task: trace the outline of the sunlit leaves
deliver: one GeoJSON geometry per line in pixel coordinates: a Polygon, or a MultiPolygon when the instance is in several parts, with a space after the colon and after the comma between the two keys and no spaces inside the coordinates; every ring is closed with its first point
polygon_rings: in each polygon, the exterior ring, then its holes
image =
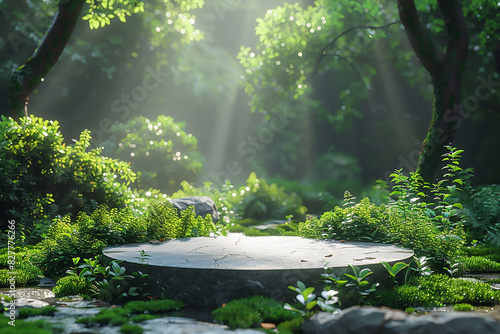
{"type": "Polygon", "coordinates": [[[370,77],[376,72],[367,62],[357,62],[356,58],[372,50],[374,39],[385,36],[375,29],[359,28],[344,36],[334,39],[353,26],[379,26],[394,18],[395,6],[389,2],[387,7],[381,4],[371,3],[367,4],[354,1],[316,1],[313,6],[302,8],[298,3],[292,4],[285,3],[283,6],[267,10],[263,18],[257,20],[256,34],[260,37],[256,48],[242,47],[238,56],[244,68],[244,81],[246,93],[251,96],[251,109],[267,113],[272,112],[278,104],[287,99],[297,99],[310,90],[310,79],[317,73],[321,74],[327,72],[334,74],[348,87],[340,97],[342,102],[335,113],[331,113],[328,118],[332,122],[338,121],[350,114],[356,114],[355,105],[369,88],[370,77]],[[345,79],[345,73],[350,79],[348,83],[345,79]]]}
{"type": "Polygon", "coordinates": [[[89,5],[85,15],[83,16],[83,20],[87,20],[91,29],[96,29],[111,24],[111,19],[116,17],[122,22],[126,22],[126,17],[130,16],[134,13],[144,12],[144,4],[142,1],[134,0],[102,0],[98,1],[94,0],[88,0],[86,1],[89,5]]]}

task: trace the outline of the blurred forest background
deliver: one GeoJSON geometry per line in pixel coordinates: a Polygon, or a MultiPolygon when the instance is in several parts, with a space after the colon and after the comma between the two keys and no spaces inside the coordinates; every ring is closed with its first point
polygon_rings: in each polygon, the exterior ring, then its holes
{"type": "MultiPolygon", "coordinates": [[[[147,2],[144,13],[133,14],[123,23],[118,20],[97,29],[91,29],[85,20],[80,21],[59,60],[30,97],[29,113],[50,120],[57,120],[68,144],[85,129],[92,130],[92,147],[103,146],[105,154],[130,162],[144,173],[144,188],[152,187],[171,193],[186,179],[199,185],[203,182],[222,183],[225,177],[235,184],[243,183],[251,172],[293,190],[306,185],[340,198],[346,189],[358,195],[378,178],[389,181],[388,176],[395,168],[414,169],[432,114],[432,88],[430,78],[412,50],[401,24],[397,23],[382,29],[360,29],[344,36],[321,62],[322,66],[317,73],[306,73],[307,91],[275,103],[263,101],[256,107],[256,92],[245,93],[245,82],[250,80],[240,62],[245,62],[244,47],[255,48],[261,41],[256,33],[257,20],[273,13],[272,9],[285,4],[277,0],[208,0],[201,8],[191,7],[183,17],[172,8],[170,17],[163,1],[147,2]],[[183,138],[179,156],[189,152],[188,174],[171,170],[172,182],[154,177],[154,169],[166,163],[161,155],[149,161],[143,155],[154,151],[155,140],[145,140],[148,124],[155,128],[155,121],[172,122],[173,118],[171,137],[183,138]],[[345,94],[353,95],[351,104],[345,102],[345,94]],[[275,127],[271,125],[272,117],[279,117],[275,127]],[[367,42],[373,36],[387,37],[367,42]],[[368,72],[370,76],[368,86],[364,77],[368,72]],[[180,24],[185,21],[191,23],[184,28],[180,24]],[[360,80],[366,84],[351,86],[360,80]],[[363,49],[356,44],[363,39],[363,49]]],[[[32,54],[43,37],[57,9],[50,1],[18,0],[0,0],[0,112],[7,116],[7,88],[12,72],[32,54]]],[[[498,91],[460,122],[453,145],[464,150],[462,165],[475,168],[475,185],[498,183],[500,179],[498,130],[500,123],[498,91]]],[[[496,90],[500,81],[494,65],[494,49],[480,49],[479,39],[483,24],[469,20],[469,53],[462,85],[463,97],[474,96],[479,76],[490,77],[496,90]]],[[[300,61],[314,64],[320,60],[323,47],[354,25],[374,25],[368,18],[347,7],[338,7],[336,12],[345,12],[346,19],[332,31],[320,30],[314,32],[320,39],[306,46],[300,61]]],[[[394,3],[381,1],[378,6],[383,13],[375,25],[382,26],[399,20],[394,3]]],[[[437,42],[441,39],[439,29],[432,31],[434,8],[428,7],[424,17],[430,19],[426,26],[437,42]]],[[[302,8],[315,4],[311,1],[298,1],[302,8]]],[[[183,6],[182,1],[170,1],[174,5],[183,6]]]]}

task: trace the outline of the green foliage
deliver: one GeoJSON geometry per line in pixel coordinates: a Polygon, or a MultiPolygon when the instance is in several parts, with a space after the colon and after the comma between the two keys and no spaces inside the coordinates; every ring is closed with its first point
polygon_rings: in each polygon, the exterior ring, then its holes
{"type": "Polygon", "coordinates": [[[496,272],[500,272],[500,263],[491,260],[480,256],[461,256],[456,259],[460,263],[459,268],[460,273],[477,273],[496,272]]]}
{"type": "Polygon", "coordinates": [[[299,233],[304,236],[315,238],[329,238],[351,240],[398,243],[415,251],[419,257],[424,255],[442,263],[458,255],[465,240],[465,233],[460,222],[460,211],[463,207],[456,197],[456,193],[468,187],[468,181],[470,177],[470,170],[462,170],[459,165],[461,151],[448,146],[449,152],[443,155],[443,160],[446,164],[444,177],[432,186],[424,181],[418,173],[412,173],[408,176],[404,175],[400,169],[391,174],[393,185],[388,204],[381,204],[377,206],[371,203],[368,198],[363,198],[359,203],[355,203],[354,199],[347,191],[344,200],[344,207],[335,207],[333,211],[326,212],[319,218],[311,218],[304,222],[299,224],[299,233]],[[426,192],[432,194],[431,202],[424,201],[428,196],[426,192]]]}
{"type": "Polygon", "coordinates": [[[264,322],[269,322],[278,323],[296,318],[294,313],[284,309],[282,305],[274,300],[263,296],[253,296],[245,298],[233,300],[222,307],[218,308],[211,313],[213,314],[215,321],[221,322],[228,325],[231,329],[238,328],[248,328],[257,323],[264,322]]]}
{"type": "Polygon", "coordinates": [[[139,301],[131,301],[125,304],[123,308],[129,309],[133,313],[166,313],[173,310],[179,310],[185,306],[183,302],[172,300],[165,299],[163,300],[139,301]]]}
{"type": "Polygon", "coordinates": [[[72,263],[72,258],[80,257],[83,258],[90,258],[101,254],[105,247],[122,243],[144,241],[146,237],[147,227],[146,222],[138,218],[131,209],[110,209],[105,206],[100,206],[90,215],[82,212],[73,222],[68,216],[61,219],[55,220],[50,229],[46,238],[41,243],[44,256],[41,262],[42,271],[53,274],[61,274],[64,269],[70,267],[72,263]]]}
{"type": "Polygon", "coordinates": [[[72,275],[63,277],[57,281],[56,286],[52,289],[56,297],[81,294],[82,293],[87,293],[90,288],[90,286],[87,281],[83,278],[75,275],[72,275]]]}
{"type": "Polygon", "coordinates": [[[126,163],[101,156],[100,150],[96,149],[88,151],[90,136],[88,131],[82,132],[78,141],[71,145],[66,145],[59,130],[59,124],[55,121],[47,121],[32,116],[21,118],[19,122],[3,117],[0,123],[0,134],[2,138],[0,145],[0,228],[4,231],[7,220],[15,220],[19,241],[30,242],[37,241],[46,231],[53,218],[70,214],[74,216],[81,211],[89,213],[100,203],[106,204],[111,207],[119,207],[128,203],[128,185],[135,181],[136,176],[126,163]]]}
{"type": "Polygon", "coordinates": [[[475,309],[476,308],[467,303],[460,303],[462,304],[457,304],[453,307],[455,311],[471,311],[475,309]]]}
{"type": "Polygon", "coordinates": [[[182,211],[179,216],[175,208],[168,202],[161,203],[151,203],[144,214],[140,216],[129,208],[119,209],[110,209],[105,206],[99,206],[90,216],[82,212],[73,222],[68,216],[54,221],[49,231],[46,239],[42,241],[43,255],[41,262],[41,267],[44,272],[59,275],[67,268],[71,266],[73,258],[90,258],[100,255],[105,247],[125,243],[142,242],[148,239],[195,237],[196,236],[207,236],[216,232],[216,228],[209,214],[204,218],[196,216],[192,207],[182,211]]]}
{"type": "MultiPolygon", "coordinates": [[[[24,247],[24,248],[15,248],[15,258],[16,286],[21,286],[30,283],[36,283],[42,275],[42,272],[37,265],[39,261],[40,251],[38,248],[24,247]]],[[[13,260],[8,253],[8,247],[0,249],[0,286],[10,286],[8,281],[12,276],[9,261],[13,260]]]]}
{"type": "Polygon", "coordinates": [[[161,203],[153,203],[149,206],[145,216],[148,228],[147,233],[150,238],[157,239],[163,238],[168,239],[189,237],[206,236],[216,232],[216,227],[213,223],[211,216],[207,214],[205,218],[196,215],[193,207],[189,207],[181,212],[181,217],[178,217],[177,211],[170,202],[165,202],[161,203]]]}
{"type": "Polygon", "coordinates": [[[19,318],[25,318],[29,317],[42,315],[53,316],[57,310],[57,308],[52,306],[43,306],[45,307],[37,308],[27,308],[27,307],[19,309],[19,318]]]}
{"type": "Polygon", "coordinates": [[[277,325],[278,332],[282,334],[297,334],[301,333],[301,329],[302,325],[305,320],[301,317],[282,322],[281,323],[277,325]]]}
{"type": "Polygon", "coordinates": [[[446,275],[435,274],[429,276],[413,277],[408,284],[396,287],[390,291],[386,291],[377,302],[378,305],[383,305],[396,308],[417,307],[432,307],[465,303],[478,306],[483,305],[494,305],[500,303],[500,291],[492,289],[490,285],[486,283],[469,281],[456,278],[451,278],[446,275]]]}
{"type": "Polygon", "coordinates": [[[292,216],[296,219],[303,219],[307,210],[302,204],[302,200],[294,193],[290,194],[286,194],[283,189],[274,183],[270,185],[263,179],[258,179],[255,173],[251,172],[246,182],[246,186],[243,186],[238,189],[228,190],[227,195],[227,199],[243,218],[264,219],[283,219],[287,216],[292,216]]]}
{"type": "Polygon", "coordinates": [[[64,332],[62,329],[43,320],[31,321],[25,321],[20,319],[15,321],[15,326],[10,325],[9,322],[11,322],[10,318],[0,314],[0,331],[4,334],[32,333],[33,334],[55,334],[64,332]]]}
{"type": "Polygon", "coordinates": [[[346,308],[355,305],[364,305],[369,304],[368,297],[374,292],[375,292],[380,283],[374,283],[370,285],[370,282],[366,278],[374,272],[368,268],[361,269],[356,266],[349,264],[352,274],[344,273],[345,278],[336,276],[329,268],[325,274],[322,274],[322,279],[326,286],[326,291],[338,291],[337,298],[339,307],[346,308]]]}
{"type": "MultiPolygon", "coordinates": [[[[83,16],[82,20],[87,20],[91,29],[98,29],[99,27],[103,27],[110,24],[112,19],[116,17],[122,22],[126,22],[126,17],[134,13],[144,12],[144,4],[142,1],[134,0],[103,0],[101,1],[87,0],[89,7],[86,11],[86,15],[83,16]]],[[[56,0],[57,2],[61,2],[60,0],[56,0]]]]}
{"type": "Polygon", "coordinates": [[[129,309],[123,308],[114,308],[110,309],[104,309],[100,310],[96,316],[88,317],[83,317],[75,320],[75,323],[86,324],[97,324],[101,326],[109,325],[116,326],[120,326],[125,324],[128,322],[127,319],[131,312],[129,309]]]}
{"type": "Polygon", "coordinates": [[[259,179],[253,171],[247,179],[246,184],[237,188],[228,181],[219,189],[213,188],[210,182],[205,183],[204,187],[196,188],[191,185],[187,182],[182,182],[183,190],[173,194],[173,198],[188,196],[208,196],[212,198],[216,204],[219,212],[223,215],[222,221],[229,223],[233,219],[253,219],[257,220],[270,219],[284,219],[288,216],[293,216],[293,218],[299,220],[304,218],[308,208],[304,207],[301,199],[296,193],[286,194],[283,188],[274,183],[270,185],[263,179],[259,179]]]}
{"type": "Polygon", "coordinates": [[[350,113],[360,115],[355,108],[362,97],[366,97],[370,78],[375,72],[375,68],[365,61],[357,63],[355,67],[362,67],[352,72],[346,72],[351,69],[345,63],[362,51],[369,52],[371,42],[385,35],[385,31],[365,28],[357,29],[348,35],[340,36],[342,32],[358,24],[362,26],[369,22],[372,27],[384,24],[387,17],[390,22],[395,12],[395,6],[366,2],[362,5],[355,1],[342,1],[332,2],[322,0],[314,2],[314,6],[303,8],[297,3],[286,3],[279,7],[267,10],[265,17],[257,20],[256,34],[260,37],[255,49],[248,47],[242,47],[238,56],[244,68],[245,92],[251,96],[252,111],[257,110],[268,114],[276,110],[282,110],[282,100],[295,99],[309,91],[308,80],[318,69],[320,73],[332,69],[339,71],[343,78],[347,76],[358,77],[352,80],[351,85],[340,94],[341,104],[335,113],[329,113],[327,120],[340,123],[350,113]],[[320,64],[317,59],[322,56],[326,59],[320,64]],[[339,36],[334,41],[331,37],[339,36]]]}
{"type": "Polygon", "coordinates": [[[143,329],[142,327],[135,325],[129,324],[125,324],[121,326],[120,331],[121,333],[128,334],[142,334],[144,330],[143,329]]]}
{"type": "Polygon", "coordinates": [[[178,189],[182,180],[193,182],[197,173],[201,171],[203,160],[201,153],[197,149],[197,139],[191,134],[184,132],[185,122],[175,123],[172,117],[161,115],[155,120],[150,120],[142,116],[135,117],[124,124],[118,123],[111,126],[111,141],[105,143],[105,147],[115,147],[110,155],[124,161],[129,161],[133,169],[140,172],[138,180],[138,187],[142,189],[158,188],[163,191],[170,193],[178,189]]]}
{"type": "Polygon", "coordinates": [[[488,186],[482,187],[473,192],[471,197],[472,205],[466,209],[467,217],[464,223],[473,237],[481,241],[487,242],[494,245],[500,246],[500,185],[492,185],[488,186]]]}

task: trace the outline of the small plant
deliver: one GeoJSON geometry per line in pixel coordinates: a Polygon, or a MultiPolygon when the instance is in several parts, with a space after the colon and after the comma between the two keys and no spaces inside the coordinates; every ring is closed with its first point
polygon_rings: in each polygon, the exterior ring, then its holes
{"type": "Polygon", "coordinates": [[[386,262],[380,262],[387,271],[394,282],[396,282],[395,277],[396,279],[396,275],[404,269],[409,267],[410,266],[406,263],[402,262],[398,262],[396,263],[392,266],[386,262]]]}
{"type": "Polygon", "coordinates": [[[374,292],[375,292],[380,283],[375,283],[371,284],[365,279],[374,272],[370,268],[365,268],[361,270],[356,266],[349,264],[353,274],[344,273],[343,275],[348,279],[345,279],[338,277],[333,273],[328,273],[322,274],[322,279],[327,286],[327,290],[334,290],[338,291],[338,299],[339,307],[344,308],[355,305],[364,305],[368,303],[368,297],[374,292]]]}
{"type": "Polygon", "coordinates": [[[85,279],[81,277],[74,275],[68,275],[70,276],[63,277],[57,281],[56,286],[52,289],[56,297],[81,294],[82,293],[87,293],[91,287],[85,279]]]}

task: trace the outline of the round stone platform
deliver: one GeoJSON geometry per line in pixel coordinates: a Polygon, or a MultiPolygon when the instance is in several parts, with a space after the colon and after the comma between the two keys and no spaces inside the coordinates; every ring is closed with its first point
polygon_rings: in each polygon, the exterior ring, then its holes
{"type": "Polygon", "coordinates": [[[154,290],[164,287],[169,293],[170,298],[180,299],[189,305],[217,307],[233,299],[251,295],[265,295],[280,300],[291,301],[295,294],[286,287],[296,284],[299,280],[310,286],[322,287],[318,280],[325,267],[329,267],[338,275],[350,272],[349,263],[364,269],[368,267],[374,271],[369,280],[373,282],[382,282],[387,279],[387,273],[380,263],[384,261],[393,264],[400,261],[410,262],[413,252],[394,245],[359,242],[344,242],[332,240],[320,240],[281,236],[248,237],[239,233],[232,233],[225,237],[210,238],[206,237],[175,239],[156,244],[146,243],[126,245],[106,248],[103,253],[109,260],[121,260],[128,273],[139,270],[151,275],[154,290]],[[147,265],[141,265],[139,253],[142,249],[150,256],[146,261],[147,265]]]}

